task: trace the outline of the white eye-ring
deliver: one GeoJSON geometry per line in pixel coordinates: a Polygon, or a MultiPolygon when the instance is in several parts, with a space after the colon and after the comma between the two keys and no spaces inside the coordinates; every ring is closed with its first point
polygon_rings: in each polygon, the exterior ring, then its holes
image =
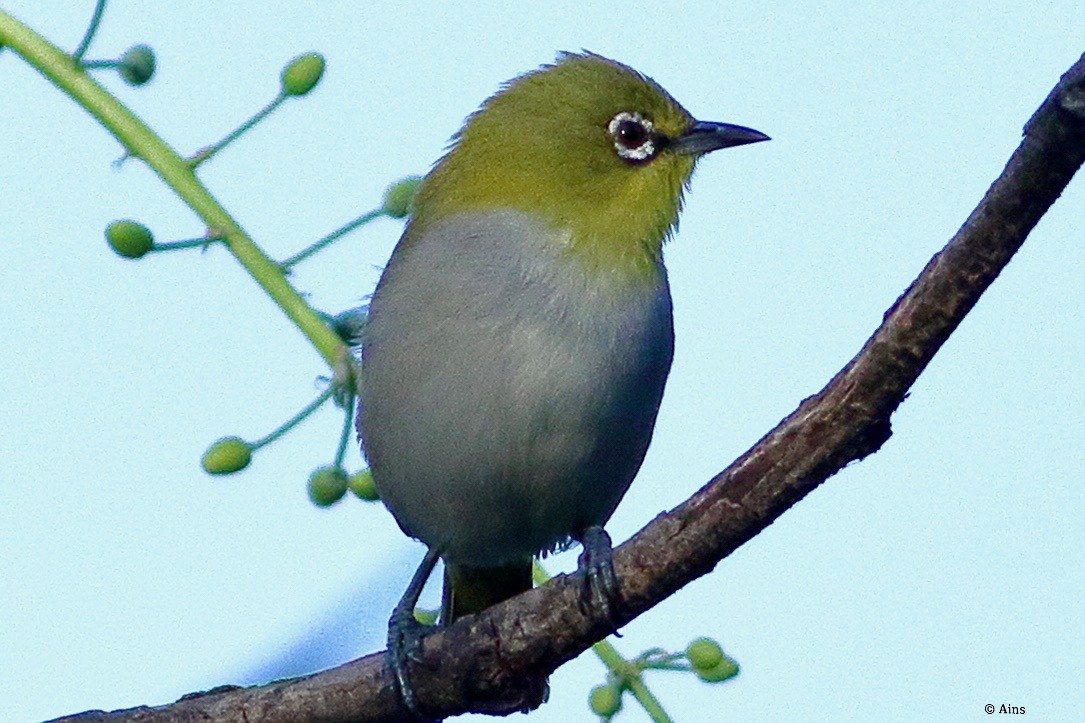
{"type": "Polygon", "coordinates": [[[635,112],[624,111],[617,114],[608,124],[608,131],[612,138],[616,152],[622,159],[632,163],[639,163],[651,159],[657,153],[656,136],[652,122],[635,112]]]}

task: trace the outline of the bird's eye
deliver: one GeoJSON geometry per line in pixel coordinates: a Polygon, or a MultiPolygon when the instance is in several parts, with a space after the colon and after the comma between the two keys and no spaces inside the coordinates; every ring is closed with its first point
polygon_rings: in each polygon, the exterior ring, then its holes
{"type": "Polygon", "coordinates": [[[615,115],[608,125],[608,131],[613,141],[615,149],[619,157],[630,163],[641,163],[651,159],[657,153],[656,140],[652,122],[638,113],[624,111],[615,115]]]}
{"type": "Polygon", "coordinates": [[[616,132],[616,138],[625,148],[636,148],[642,145],[647,138],[647,130],[643,125],[632,120],[626,120],[619,123],[616,132]]]}

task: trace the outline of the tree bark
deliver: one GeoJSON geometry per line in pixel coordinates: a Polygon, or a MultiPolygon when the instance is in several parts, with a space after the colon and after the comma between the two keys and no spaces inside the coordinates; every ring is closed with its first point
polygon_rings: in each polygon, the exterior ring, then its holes
{"type": "MultiPolygon", "coordinates": [[[[580,606],[581,583],[577,576],[560,576],[543,586],[425,637],[409,676],[420,701],[435,718],[471,711],[500,714],[537,707],[544,693],[547,677],[553,670],[711,569],[838,470],[877,451],[891,436],[890,417],[929,362],[1009,261],[1085,160],[1085,59],[1084,55],[1065,74],[1025,126],[1023,140],[996,181],[960,229],[886,313],[883,323],[858,353],[821,391],[810,397],[759,442],[680,506],[659,516],[615,551],[614,562],[620,583],[617,619],[611,622],[580,606]]],[[[90,711],[56,720],[88,721],[384,721],[409,720],[392,686],[383,651],[313,675],[245,688],[228,686],[186,696],[171,705],[106,712],[90,711]]]]}

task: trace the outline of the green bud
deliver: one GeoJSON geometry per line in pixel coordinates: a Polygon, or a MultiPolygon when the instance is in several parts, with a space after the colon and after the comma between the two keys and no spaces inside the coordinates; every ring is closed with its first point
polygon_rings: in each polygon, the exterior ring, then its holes
{"type": "Polygon", "coordinates": [[[376,488],[372,474],[370,470],[367,468],[357,472],[350,477],[348,484],[349,489],[360,499],[372,502],[379,499],[379,494],[376,488]]]}
{"type": "Polygon", "coordinates": [[[321,54],[313,52],[301,55],[292,60],[283,70],[281,76],[281,84],[284,95],[291,96],[302,96],[307,94],[319,83],[325,68],[325,59],[321,54]]]}
{"type": "Polygon", "coordinates": [[[206,451],[201,460],[201,465],[207,473],[215,475],[225,475],[237,472],[248,466],[251,462],[252,448],[248,442],[236,436],[228,436],[218,440],[206,451]]]}
{"type": "Polygon", "coordinates": [[[597,715],[603,718],[610,718],[617,714],[622,708],[622,696],[620,691],[613,685],[599,685],[592,689],[589,696],[589,704],[592,711],[597,715]]]}
{"type": "Polygon", "coordinates": [[[129,220],[121,220],[110,223],[107,227],[105,234],[107,242],[118,255],[130,259],[139,259],[153,248],[153,236],[147,227],[137,222],[129,220]]]}
{"type": "Polygon", "coordinates": [[[118,71],[125,82],[133,86],[143,85],[151,79],[155,71],[156,63],[154,52],[149,46],[140,44],[132,47],[123,54],[118,63],[118,71]]]}
{"type": "Polygon", "coordinates": [[[714,667],[705,669],[695,668],[694,671],[699,678],[703,681],[711,683],[716,683],[725,681],[734,677],[738,674],[740,669],[738,663],[734,660],[726,656],[714,667]]]}
{"type": "Polygon", "coordinates": [[[417,176],[408,176],[388,186],[384,193],[382,207],[382,211],[387,215],[394,218],[403,218],[413,212],[413,203],[423,178],[417,176]]]}
{"type": "Polygon", "coordinates": [[[416,608],[413,614],[416,621],[423,625],[436,625],[438,617],[438,612],[435,610],[420,609],[416,608]]]}
{"type": "Polygon", "coordinates": [[[365,307],[346,310],[328,319],[334,331],[344,342],[351,346],[356,346],[360,344],[361,333],[367,318],[365,307]]]}
{"type": "Polygon", "coordinates": [[[686,649],[686,655],[693,668],[700,670],[710,669],[720,664],[724,657],[723,649],[714,639],[702,637],[691,642],[686,649]]]}
{"type": "Polygon", "coordinates": [[[310,475],[308,483],[308,493],[311,501],[318,507],[327,507],[336,503],[345,495],[348,485],[348,479],[346,473],[339,467],[329,465],[318,468],[310,475]]]}

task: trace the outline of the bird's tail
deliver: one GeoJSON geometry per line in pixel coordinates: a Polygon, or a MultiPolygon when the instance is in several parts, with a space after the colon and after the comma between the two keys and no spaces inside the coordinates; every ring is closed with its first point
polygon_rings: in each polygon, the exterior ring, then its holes
{"type": "Polygon", "coordinates": [[[466,615],[476,613],[532,588],[532,562],[530,558],[499,567],[475,567],[446,562],[445,569],[440,623],[445,626],[466,615]]]}

